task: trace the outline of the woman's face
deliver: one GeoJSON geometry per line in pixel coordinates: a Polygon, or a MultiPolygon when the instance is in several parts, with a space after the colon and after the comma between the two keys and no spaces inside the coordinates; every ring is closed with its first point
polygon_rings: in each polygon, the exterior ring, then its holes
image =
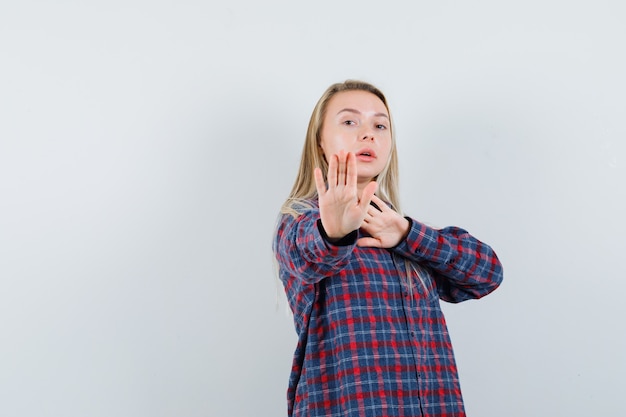
{"type": "Polygon", "coordinates": [[[390,120],[388,112],[382,101],[375,95],[369,92],[358,90],[336,93],[328,103],[323,122],[320,145],[327,160],[341,150],[354,153],[357,161],[357,169],[358,183],[362,185],[368,183],[381,173],[388,161],[392,145],[390,120]]]}

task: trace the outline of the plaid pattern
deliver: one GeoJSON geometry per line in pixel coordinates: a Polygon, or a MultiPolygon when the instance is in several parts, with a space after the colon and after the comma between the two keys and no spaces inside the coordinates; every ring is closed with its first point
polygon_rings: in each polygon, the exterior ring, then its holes
{"type": "Polygon", "coordinates": [[[357,233],[340,247],[325,241],[317,207],[313,207],[296,218],[286,214],[280,218],[274,243],[274,250],[279,266],[279,274],[294,316],[295,327],[299,338],[295,352],[288,390],[288,416],[308,417],[439,416],[445,417],[465,415],[454,356],[444,317],[438,299],[455,302],[482,297],[495,289],[502,281],[502,267],[492,249],[460,228],[433,229],[412,219],[409,236],[394,249],[361,248],[355,245],[357,233]],[[412,289],[407,283],[407,267],[412,264],[420,271],[419,277],[413,272],[412,289]]]}

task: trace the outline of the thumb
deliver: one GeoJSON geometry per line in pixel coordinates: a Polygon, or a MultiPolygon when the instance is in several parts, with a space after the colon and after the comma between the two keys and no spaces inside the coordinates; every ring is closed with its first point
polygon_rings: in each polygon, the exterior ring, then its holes
{"type": "Polygon", "coordinates": [[[356,244],[360,247],[372,247],[381,248],[382,246],[381,242],[379,240],[372,237],[362,237],[357,240],[356,244]]]}
{"type": "Polygon", "coordinates": [[[373,181],[371,181],[364,189],[361,196],[359,203],[362,209],[367,209],[376,191],[378,186],[377,182],[373,181]]]}

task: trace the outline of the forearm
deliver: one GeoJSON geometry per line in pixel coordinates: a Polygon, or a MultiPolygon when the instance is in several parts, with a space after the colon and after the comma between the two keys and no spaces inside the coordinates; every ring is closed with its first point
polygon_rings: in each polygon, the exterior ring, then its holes
{"type": "Polygon", "coordinates": [[[356,240],[356,231],[332,243],[326,234],[317,215],[307,214],[295,219],[287,217],[283,218],[279,226],[275,240],[275,255],[280,267],[291,275],[307,283],[314,283],[328,276],[335,274],[347,264],[350,255],[355,246],[356,240]]]}
{"type": "Polygon", "coordinates": [[[502,266],[495,253],[490,246],[480,241],[461,228],[450,227],[439,230],[425,225],[412,219],[408,218],[411,223],[407,236],[392,251],[412,261],[427,265],[435,272],[441,297],[448,301],[456,302],[471,298],[479,298],[489,293],[499,286],[503,277],[502,266]]]}

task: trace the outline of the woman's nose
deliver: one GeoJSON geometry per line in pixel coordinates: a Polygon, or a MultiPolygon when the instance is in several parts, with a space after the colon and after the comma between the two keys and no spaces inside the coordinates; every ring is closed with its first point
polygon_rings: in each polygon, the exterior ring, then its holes
{"type": "Polygon", "coordinates": [[[364,141],[368,140],[370,141],[374,140],[374,136],[372,131],[369,129],[363,129],[365,130],[361,132],[361,140],[364,141]]]}

